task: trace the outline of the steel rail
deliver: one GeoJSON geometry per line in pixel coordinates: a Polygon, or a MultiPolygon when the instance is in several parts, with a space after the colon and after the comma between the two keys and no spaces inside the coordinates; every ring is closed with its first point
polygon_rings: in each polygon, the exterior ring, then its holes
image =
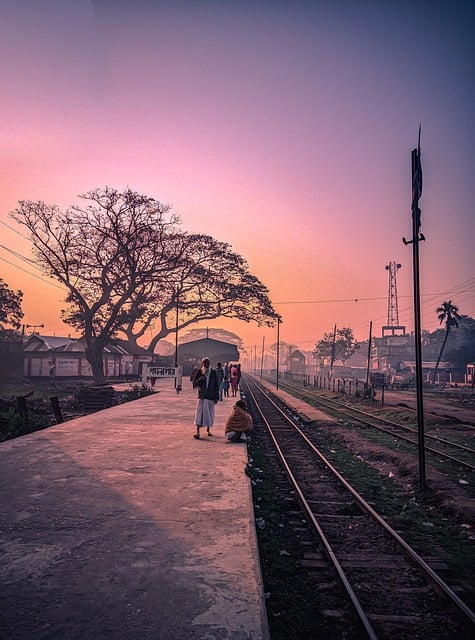
{"type": "MultiPolygon", "coordinates": [[[[411,432],[412,434],[417,435],[414,429],[373,415],[356,408],[350,407],[332,399],[321,399],[317,395],[295,386],[285,383],[284,387],[298,391],[299,394],[305,396],[315,402],[319,405],[337,412],[349,418],[359,421],[388,435],[392,436],[416,446],[417,442],[401,434],[390,432],[386,429],[373,423],[376,422],[382,422],[396,428],[411,432]],[[357,417],[360,413],[364,418],[357,417]]],[[[469,463],[426,445],[424,449],[431,454],[448,460],[471,471],[475,471],[475,466],[469,463]]],[[[426,434],[426,439],[430,438],[445,445],[475,454],[475,450],[426,434]]]]}
{"type": "MultiPolygon", "coordinates": [[[[321,399],[316,393],[290,383],[286,382],[283,385],[309,397],[310,398],[323,403],[327,401],[335,404],[356,413],[372,419],[408,432],[416,434],[416,430],[413,428],[386,418],[378,416],[376,417],[372,414],[364,411],[355,407],[350,407],[333,398],[321,399]]],[[[431,434],[426,434],[425,437],[433,440],[464,451],[475,454],[475,449],[455,443],[431,434]]]]}
{"type": "Polygon", "coordinates": [[[251,395],[272,440],[276,451],[307,515],[318,535],[331,562],[336,570],[353,606],[355,611],[364,627],[370,640],[378,640],[378,636],[376,633],[348,579],[333,549],[326,536],[315,517],[299,485],[288,464],[284,454],[274,435],[272,428],[261,409],[260,405],[251,388],[248,386],[248,390],[251,395]]]}
{"type": "MultiPolygon", "coordinates": [[[[295,429],[308,445],[334,475],[353,496],[361,507],[377,521],[415,564],[417,564],[426,575],[457,607],[472,623],[475,623],[475,614],[440,577],[419,555],[362,497],[347,481],[330,462],[314,445],[301,430],[280,408],[269,395],[270,392],[259,384],[255,378],[251,380],[256,386],[268,399],[291,426],[295,429]]],[[[285,402],[279,399],[284,405],[285,402]]]]}

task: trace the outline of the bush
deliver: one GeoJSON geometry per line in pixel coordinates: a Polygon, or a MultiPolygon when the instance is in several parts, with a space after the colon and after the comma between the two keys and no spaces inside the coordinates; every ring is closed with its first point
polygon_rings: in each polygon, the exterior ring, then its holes
{"type": "Polygon", "coordinates": [[[0,412],[0,442],[33,432],[50,426],[50,420],[46,414],[39,414],[29,413],[23,414],[11,409],[7,411],[0,412]]]}

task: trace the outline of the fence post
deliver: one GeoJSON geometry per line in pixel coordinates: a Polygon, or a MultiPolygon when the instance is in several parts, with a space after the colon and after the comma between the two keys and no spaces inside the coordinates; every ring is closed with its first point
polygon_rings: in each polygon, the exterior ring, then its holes
{"type": "Polygon", "coordinates": [[[26,415],[27,411],[26,396],[17,396],[16,399],[18,408],[21,415],[26,415]]]}
{"type": "Polygon", "coordinates": [[[63,418],[59,402],[58,396],[53,396],[55,397],[50,397],[50,400],[55,417],[57,423],[59,424],[63,422],[63,418]]]}

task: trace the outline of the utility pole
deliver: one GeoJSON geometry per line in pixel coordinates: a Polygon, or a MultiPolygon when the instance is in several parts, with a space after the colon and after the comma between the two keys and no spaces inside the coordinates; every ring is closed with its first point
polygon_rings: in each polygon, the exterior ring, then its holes
{"type": "Polygon", "coordinates": [[[263,370],[264,354],[264,350],[265,338],[263,335],[262,342],[261,361],[260,374],[260,378],[262,382],[263,374],[263,370]]]}
{"type": "Polygon", "coordinates": [[[331,380],[333,377],[333,367],[335,356],[336,335],[336,333],[337,325],[335,324],[332,343],[331,357],[330,368],[329,376],[331,380]]]}
{"type": "Polygon", "coordinates": [[[425,466],[424,418],[423,405],[422,349],[421,330],[420,305],[419,247],[419,242],[425,240],[424,234],[420,233],[421,221],[421,210],[419,206],[419,199],[422,194],[422,172],[420,143],[421,127],[419,127],[418,147],[412,150],[411,156],[412,176],[412,240],[402,239],[405,245],[412,244],[413,254],[413,283],[415,339],[416,383],[417,416],[418,430],[419,464],[420,487],[422,491],[426,489],[425,466]]]}
{"type": "Polygon", "coordinates": [[[177,287],[176,294],[176,314],[175,335],[175,367],[179,366],[178,365],[178,337],[179,315],[179,291],[177,287]]]}
{"type": "Polygon", "coordinates": [[[370,363],[371,353],[372,331],[372,321],[370,321],[369,333],[368,346],[367,363],[366,384],[366,388],[368,388],[369,382],[369,377],[370,363]]]}
{"type": "Polygon", "coordinates": [[[276,390],[280,389],[279,388],[279,370],[280,348],[280,326],[281,320],[280,316],[278,316],[277,321],[277,352],[276,373],[276,390]]]}

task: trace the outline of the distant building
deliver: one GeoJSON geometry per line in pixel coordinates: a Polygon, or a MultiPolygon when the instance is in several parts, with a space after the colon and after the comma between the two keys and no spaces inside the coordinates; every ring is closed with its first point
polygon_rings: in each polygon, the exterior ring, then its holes
{"type": "Polygon", "coordinates": [[[286,361],[287,371],[294,373],[306,373],[306,358],[304,354],[299,350],[294,350],[289,356],[286,361]]]}
{"type": "Polygon", "coordinates": [[[225,342],[209,338],[201,339],[184,343],[178,346],[178,364],[183,365],[183,375],[189,375],[194,367],[200,365],[203,358],[209,356],[212,368],[216,367],[217,362],[226,363],[237,363],[241,357],[235,344],[225,342]]]}
{"type": "MultiPolygon", "coordinates": [[[[34,334],[26,339],[23,344],[23,373],[25,377],[85,378],[92,377],[92,371],[85,354],[85,344],[83,340],[52,336],[45,336],[34,334]]],[[[115,378],[124,376],[140,376],[143,363],[152,361],[152,354],[148,351],[121,339],[114,343],[105,347],[103,356],[105,376],[109,378],[115,378]]]]}

